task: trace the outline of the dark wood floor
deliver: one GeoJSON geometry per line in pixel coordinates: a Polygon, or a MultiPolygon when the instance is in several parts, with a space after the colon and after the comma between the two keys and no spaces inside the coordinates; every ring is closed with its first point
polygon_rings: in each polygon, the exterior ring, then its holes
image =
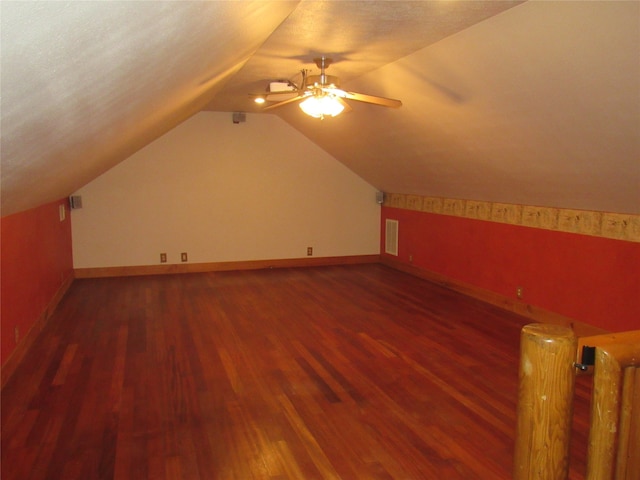
{"type": "MultiPolygon", "coordinates": [[[[379,265],[354,266],[83,280],[75,282],[41,337],[2,393],[2,479],[239,479],[511,479],[518,373],[519,334],[527,320],[379,265]]],[[[578,382],[571,479],[583,478],[589,393],[585,380],[578,382]]]]}

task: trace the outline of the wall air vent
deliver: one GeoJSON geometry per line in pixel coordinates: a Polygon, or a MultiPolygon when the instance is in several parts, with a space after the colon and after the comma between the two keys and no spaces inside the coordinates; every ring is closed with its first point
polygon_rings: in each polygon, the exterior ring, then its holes
{"type": "Polygon", "coordinates": [[[398,254],[398,232],[399,222],[396,220],[386,219],[385,230],[385,253],[397,256],[398,254]]]}

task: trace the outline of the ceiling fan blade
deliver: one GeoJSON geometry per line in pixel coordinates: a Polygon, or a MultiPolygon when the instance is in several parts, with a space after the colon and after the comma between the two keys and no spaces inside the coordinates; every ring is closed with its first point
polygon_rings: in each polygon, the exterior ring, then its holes
{"type": "MultiPolygon", "coordinates": [[[[270,102],[286,100],[299,96],[304,94],[305,92],[301,90],[294,90],[290,91],[268,92],[257,94],[259,93],[252,93],[248,94],[249,98],[255,101],[260,98],[266,101],[270,102]]],[[[264,103],[262,102],[256,102],[259,103],[264,103]]]]}
{"type": "Polygon", "coordinates": [[[348,103],[341,98],[337,96],[337,100],[343,105],[344,109],[343,111],[344,113],[348,113],[352,111],[352,109],[348,103]]]}
{"type": "Polygon", "coordinates": [[[268,106],[262,109],[262,111],[266,111],[274,109],[292,102],[300,100],[307,97],[307,95],[301,94],[298,95],[292,98],[284,100],[268,106]]]}
{"type": "Polygon", "coordinates": [[[376,96],[363,94],[354,92],[350,92],[344,91],[344,98],[377,105],[394,108],[399,108],[403,103],[399,100],[376,96]]]}
{"type": "Polygon", "coordinates": [[[250,98],[262,97],[279,96],[286,95],[297,94],[302,91],[300,90],[292,90],[288,91],[284,91],[270,92],[267,91],[263,93],[252,93],[248,94],[250,98]]]}

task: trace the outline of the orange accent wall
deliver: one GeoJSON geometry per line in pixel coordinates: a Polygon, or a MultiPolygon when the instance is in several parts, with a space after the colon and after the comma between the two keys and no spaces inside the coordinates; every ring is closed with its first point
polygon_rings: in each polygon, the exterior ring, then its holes
{"type": "Polygon", "coordinates": [[[43,313],[61,288],[73,274],[71,231],[69,212],[66,206],[66,220],[59,221],[59,205],[67,203],[65,199],[30,210],[1,218],[0,230],[1,239],[0,271],[1,277],[1,361],[3,365],[16,346],[15,337],[15,326],[19,329],[20,339],[24,338],[27,333],[43,313]]]}
{"type": "Polygon", "coordinates": [[[498,223],[387,207],[382,207],[381,251],[384,256],[384,227],[386,218],[399,220],[397,260],[431,272],[515,299],[517,285],[524,288],[523,302],[536,306],[612,332],[640,329],[640,243],[630,242],[498,223]]]}

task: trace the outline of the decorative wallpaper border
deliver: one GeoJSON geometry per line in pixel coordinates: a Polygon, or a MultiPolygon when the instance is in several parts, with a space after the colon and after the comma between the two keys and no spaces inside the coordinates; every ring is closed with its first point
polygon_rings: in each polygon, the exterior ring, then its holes
{"type": "Polygon", "coordinates": [[[640,215],[600,212],[549,207],[543,207],[470,200],[456,199],[392,193],[384,195],[384,206],[488,221],[601,237],[634,242],[640,242],[640,215]]]}

